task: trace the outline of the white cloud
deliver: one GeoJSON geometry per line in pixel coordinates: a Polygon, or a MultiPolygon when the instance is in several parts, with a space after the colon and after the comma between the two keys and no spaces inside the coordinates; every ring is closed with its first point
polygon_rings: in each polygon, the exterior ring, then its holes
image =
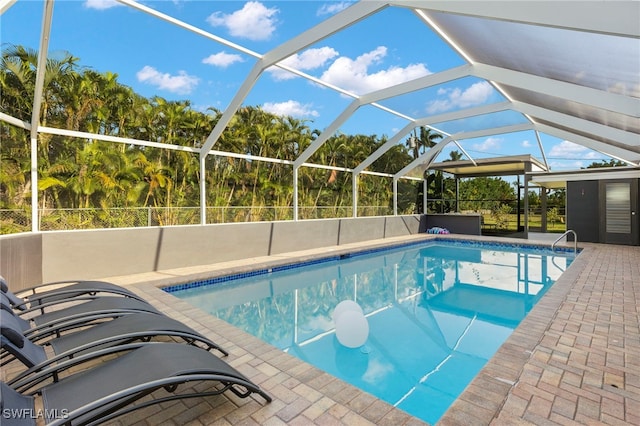
{"type": "Polygon", "coordinates": [[[230,14],[224,14],[220,12],[216,12],[210,15],[206,20],[210,25],[215,27],[219,26],[226,27],[229,32],[232,36],[244,38],[257,41],[269,39],[276,29],[276,16],[280,11],[276,8],[268,8],[258,1],[252,1],[245,3],[242,9],[236,11],[230,14]]]}
{"type": "Polygon", "coordinates": [[[369,362],[366,372],[362,376],[362,378],[365,382],[373,384],[378,384],[382,382],[386,377],[394,373],[394,369],[392,365],[388,363],[379,362],[378,358],[372,358],[369,362]]]}
{"type": "Polygon", "coordinates": [[[91,9],[103,10],[122,5],[115,0],[85,0],[84,7],[91,9]]]}
{"type": "Polygon", "coordinates": [[[554,171],[561,170],[575,170],[580,169],[586,167],[585,162],[577,160],[573,160],[571,161],[553,161],[549,163],[549,168],[554,171]]]}
{"type": "Polygon", "coordinates": [[[281,116],[289,116],[301,118],[310,117],[315,117],[319,116],[318,112],[312,109],[310,104],[305,105],[293,100],[279,103],[264,103],[262,107],[263,110],[270,113],[281,116]]]}
{"type": "Polygon", "coordinates": [[[347,57],[341,57],[334,61],[321,77],[323,81],[343,88],[356,94],[364,94],[393,85],[421,77],[431,73],[424,64],[414,64],[410,65],[405,68],[399,67],[393,67],[373,73],[369,74],[369,68],[373,65],[380,63],[387,53],[387,47],[381,46],[374,50],[366,53],[358,57],[354,60],[347,57]]]}
{"type": "Polygon", "coordinates": [[[230,54],[223,51],[218,53],[210,55],[202,60],[203,63],[215,66],[222,68],[226,68],[231,65],[238,62],[243,62],[244,60],[241,55],[235,54],[230,54]]]}
{"type": "Polygon", "coordinates": [[[609,158],[599,153],[581,145],[564,140],[560,143],[553,146],[549,152],[548,157],[551,161],[549,165],[552,170],[574,170],[586,167],[587,165],[609,158]]]}
{"type": "Polygon", "coordinates": [[[350,6],[352,2],[341,1],[339,2],[332,2],[323,4],[317,11],[317,16],[332,15],[337,13],[345,9],[350,6]]]}
{"type": "Polygon", "coordinates": [[[565,159],[596,160],[604,158],[602,155],[583,146],[565,140],[558,144],[553,146],[549,152],[549,157],[553,157],[565,159]]]}
{"type": "MultiPolygon", "coordinates": [[[[306,71],[322,67],[330,60],[339,55],[337,51],[329,47],[320,47],[322,48],[309,49],[299,54],[295,54],[287,58],[280,62],[282,64],[300,71],[306,71]]],[[[273,78],[280,81],[295,78],[296,75],[274,66],[266,69],[272,74],[273,78]]]]}
{"type": "Polygon", "coordinates": [[[532,145],[530,141],[526,140],[524,140],[523,142],[522,140],[521,146],[525,148],[533,147],[532,146],[532,145]]]}
{"type": "Polygon", "coordinates": [[[473,147],[476,151],[487,152],[494,150],[498,150],[503,140],[502,138],[489,137],[482,142],[483,143],[474,144],[473,147]]]}
{"type": "Polygon", "coordinates": [[[448,89],[438,89],[438,95],[447,97],[443,99],[439,99],[429,102],[427,108],[427,112],[431,114],[451,110],[455,108],[465,108],[482,104],[487,101],[494,92],[494,90],[490,83],[484,81],[475,83],[464,90],[460,88],[448,89]]]}
{"type": "Polygon", "coordinates": [[[185,71],[179,71],[177,75],[171,75],[167,73],[162,73],[150,66],[146,66],[136,74],[138,81],[155,86],[162,90],[166,90],[173,93],[182,94],[190,94],[200,81],[197,77],[188,75],[185,71]]]}

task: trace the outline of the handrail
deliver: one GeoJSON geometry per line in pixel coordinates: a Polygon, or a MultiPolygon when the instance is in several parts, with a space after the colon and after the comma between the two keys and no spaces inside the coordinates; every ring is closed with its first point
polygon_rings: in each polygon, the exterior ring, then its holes
{"type": "Polygon", "coordinates": [[[575,231],[571,230],[567,230],[559,237],[555,240],[551,246],[551,250],[554,251],[555,246],[562,238],[566,236],[570,233],[572,233],[574,237],[574,251],[577,255],[577,235],[575,231]]]}

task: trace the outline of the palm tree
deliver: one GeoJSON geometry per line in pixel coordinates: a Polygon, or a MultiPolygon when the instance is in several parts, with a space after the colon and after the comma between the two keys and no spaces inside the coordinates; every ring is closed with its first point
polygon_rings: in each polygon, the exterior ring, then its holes
{"type": "Polygon", "coordinates": [[[463,158],[463,154],[456,150],[453,150],[449,152],[449,159],[443,160],[446,161],[458,161],[462,159],[463,158]]]}
{"type": "Polygon", "coordinates": [[[414,159],[416,159],[426,152],[427,149],[436,145],[438,140],[444,137],[440,134],[435,132],[430,128],[425,126],[421,126],[419,136],[418,135],[416,129],[414,129],[413,133],[405,142],[405,144],[412,153],[414,159]]]}

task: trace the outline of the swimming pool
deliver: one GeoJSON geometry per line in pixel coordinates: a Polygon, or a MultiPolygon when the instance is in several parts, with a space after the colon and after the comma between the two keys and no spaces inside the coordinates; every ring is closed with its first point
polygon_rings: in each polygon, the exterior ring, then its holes
{"type": "Polygon", "coordinates": [[[374,395],[430,423],[435,423],[574,258],[572,253],[553,253],[544,248],[508,244],[496,245],[444,240],[321,259],[299,265],[292,265],[172,287],[165,290],[293,355],[374,395]],[[369,330],[364,346],[352,349],[344,346],[337,338],[332,314],[337,305],[344,300],[356,301],[364,311],[369,330]]]}

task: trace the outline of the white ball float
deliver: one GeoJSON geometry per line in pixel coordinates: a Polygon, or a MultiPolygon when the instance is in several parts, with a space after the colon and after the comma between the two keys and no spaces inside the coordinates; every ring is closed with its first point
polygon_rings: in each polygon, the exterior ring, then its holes
{"type": "Polygon", "coordinates": [[[363,314],[363,311],[359,304],[354,301],[350,300],[344,300],[339,303],[334,310],[332,316],[334,323],[337,323],[338,317],[344,313],[350,311],[354,311],[363,314]]]}
{"type": "Polygon", "coordinates": [[[339,342],[346,347],[351,348],[357,348],[363,346],[368,339],[369,329],[368,321],[362,312],[350,310],[342,313],[338,316],[335,325],[336,333],[336,337],[339,342]]]}

